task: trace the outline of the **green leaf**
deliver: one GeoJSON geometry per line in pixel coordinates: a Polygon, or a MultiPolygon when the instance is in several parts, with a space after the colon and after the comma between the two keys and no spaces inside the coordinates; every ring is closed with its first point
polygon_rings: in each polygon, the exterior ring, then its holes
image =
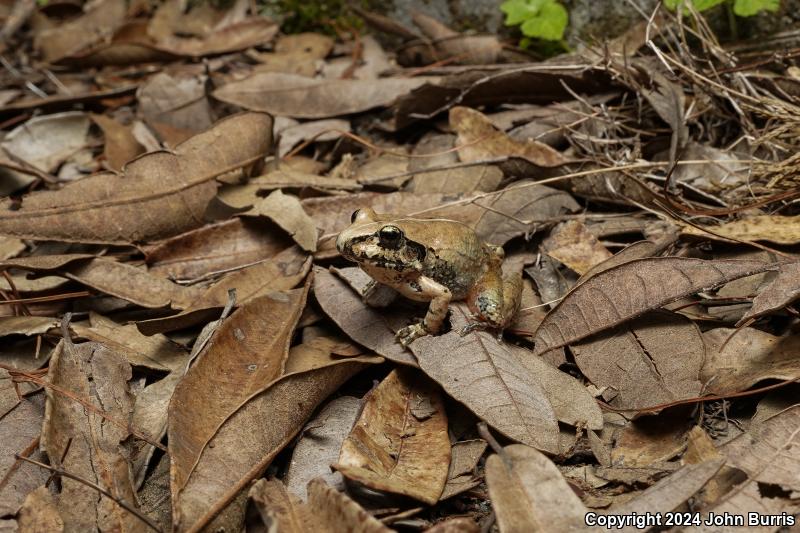
{"type": "Polygon", "coordinates": [[[555,41],[560,40],[563,36],[565,30],[569,19],[567,10],[564,6],[554,1],[548,1],[541,6],[538,16],[530,18],[523,23],[521,27],[522,33],[526,36],[555,41]]]}
{"type": "MultiPolygon", "coordinates": [[[[706,11],[724,2],[726,0],[664,0],[664,5],[671,10],[676,10],[679,4],[687,4],[691,3],[698,12],[706,11]]],[[[684,12],[689,11],[684,8],[684,12]]]]}
{"type": "Polygon", "coordinates": [[[518,25],[526,21],[539,15],[541,8],[548,0],[507,0],[499,7],[506,15],[505,25],[509,26],[518,25]]]}
{"type": "Polygon", "coordinates": [[[780,6],[780,0],[735,0],[733,9],[735,14],[742,17],[747,17],[755,15],[762,11],[767,11],[774,12],[778,10],[780,6]]]}

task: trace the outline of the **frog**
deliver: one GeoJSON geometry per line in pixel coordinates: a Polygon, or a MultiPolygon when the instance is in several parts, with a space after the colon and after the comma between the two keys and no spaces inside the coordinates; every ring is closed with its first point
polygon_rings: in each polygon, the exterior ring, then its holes
{"type": "Polygon", "coordinates": [[[505,255],[503,248],[483,242],[473,228],[461,222],[447,219],[425,219],[386,213],[380,214],[367,206],[352,212],[351,225],[337,235],[336,248],[345,259],[356,263],[373,280],[364,292],[365,300],[378,287],[387,286],[410,300],[430,303],[427,312],[422,320],[401,329],[396,334],[397,340],[405,347],[418,338],[428,335],[436,335],[442,330],[451,302],[465,301],[472,315],[471,320],[460,332],[463,336],[476,328],[496,330],[500,336],[518,311],[522,286],[521,271],[503,275],[502,266],[505,255]]]}

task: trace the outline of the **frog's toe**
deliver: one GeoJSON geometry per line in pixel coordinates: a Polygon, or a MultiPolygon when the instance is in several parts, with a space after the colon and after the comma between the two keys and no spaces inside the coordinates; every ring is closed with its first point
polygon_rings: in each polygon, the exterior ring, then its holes
{"type": "Polygon", "coordinates": [[[428,331],[422,323],[418,323],[402,328],[397,332],[396,337],[403,347],[406,347],[417,338],[427,335],[428,331]]]}

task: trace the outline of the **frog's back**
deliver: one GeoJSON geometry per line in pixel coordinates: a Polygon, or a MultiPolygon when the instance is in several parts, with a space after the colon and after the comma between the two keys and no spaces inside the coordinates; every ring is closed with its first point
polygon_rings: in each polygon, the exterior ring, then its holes
{"type": "Polygon", "coordinates": [[[408,239],[426,246],[426,256],[424,261],[422,274],[448,287],[453,294],[454,299],[464,298],[477,280],[483,275],[487,261],[487,248],[471,228],[459,222],[444,219],[428,220],[402,220],[402,225],[408,239]]]}

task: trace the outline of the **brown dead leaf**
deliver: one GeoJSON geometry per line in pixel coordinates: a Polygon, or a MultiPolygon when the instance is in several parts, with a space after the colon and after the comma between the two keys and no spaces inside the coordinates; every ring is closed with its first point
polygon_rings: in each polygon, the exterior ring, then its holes
{"type": "Polygon", "coordinates": [[[8,384],[8,390],[3,390],[3,406],[0,422],[0,475],[4,481],[0,489],[0,512],[4,517],[16,514],[30,493],[45,483],[49,476],[47,472],[34,465],[26,463],[19,463],[14,454],[21,454],[26,450],[31,450],[30,458],[41,461],[45,459],[43,454],[35,444],[42,430],[42,423],[45,411],[43,394],[36,394],[26,398],[19,399],[10,383],[10,377],[5,370],[0,381],[3,389],[8,384]],[[6,408],[6,391],[10,397],[10,409],[6,408]]]}
{"type": "MultiPolygon", "coordinates": [[[[800,216],[756,215],[751,215],[740,219],[714,226],[706,226],[710,231],[723,237],[728,237],[748,241],[763,241],[789,245],[800,243],[800,216]]],[[[694,235],[713,240],[716,237],[693,226],[683,225],[680,232],[685,235],[694,235]]]]}
{"type": "Polygon", "coordinates": [[[190,306],[178,314],[165,317],[141,321],[137,323],[138,330],[147,335],[186,328],[215,318],[228,302],[230,289],[236,289],[236,304],[242,305],[257,297],[273,291],[279,291],[294,288],[306,277],[311,267],[311,259],[296,246],[292,246],[268,260],[243,268],[224,277],[209,287],[192,302],[190,306]]]}
{"type": "Polygon", "coordinates": [[[501,157],[516,157],[524,159],[540,167],[552,167],[562,165],[569,162],[562,154],[545,144],[532,140],[522,142],[511,139],[503,132],[496,129],[489,118],[478,111],[465,107],[455,107],[450,110],[450,126],[459,135],[456,142],[460,159],[464,161],[476,161],[501,157]]]}
{"type": "Polygon", "coordinates": [[[122,26],[125,21],[126,13],[126,3],[122,0],[103,0],[89,6],[84,15],[61,25],[38,32],[35,36],[34,47],[40,51],[45,62],[54,63],[73,54],[80,52],[90,46],[110,38],[116,30],[122,26]]]}
{"type": "Polygon", "coordinates": [[[181,286],[132,265],[101,258],[96,258],[82,254],[34,256],[6,260],[0,263],[0,268],[14,267],[37,272],[50,272],[55,270],[64,277],[72,279],[101,292],[115,296],[147,308],[163,308],[172,305],[178,308],[188,307],[200,294],[195,288],[181,286]]]}
{"type": "MultiPolygon", "coordinates": [[[[323,311],[353,340],[394,362],[411,366],[417,366],[416,361],[411,353],[398,343],[393,332],[385,321],[385,312],[371,308],[364,304],[360,296],[332,273],[317,266],[314,270],[314,294],[323,311]]],[[[341,271],[342,275],[356,276],[361,286],[365,287],[370,278],[358,268],[348,268],[341,271]]]]}
{"type": "Polygon", "coordinates": [[[438,387],[411,369],[397,369],[388,375],[367,397],[359,418],[348,437],[344,440],[339,458],[335,468],[345,476],[375,490],[405,495],[432,506],[438,501],[446,483],[450,458],[450,443],[447,431],[447,417],[438,387]]]}
{"type": "Polygon", "coordinates": [[[122,124],[110,117],[99,114],[90,115],[93,122],[99,126],[103,132],[105,142],[104,147],[104,156],[111,169],[118,171],[128,162],[145,151],[144,147],[137,141],[133,135],[131,127],[122,124]]]}
{"type": "Polygon", "coordinates": [[[265,190],[271,190],[281,188],[299,188],[310,187],[322,190],[331,190],[358,191],[363,187],[354,180],[349,179],[321,176],[300,171],[286,167],[269,172],[266,174],[249,180],[248,184],[256,187],[258,191],[265,190]]]}
{"type": "Polygon", "coordinates": [[[310,531],[315,531],[321,533],[333,533],[332,529],[308,506],[296,495],[288,491],[286,486],[278,479],[261,479],[250,488],[248,495],[258,510],[264,524],[284,533],[304,533],[310,531]]]}
{"type": "Polygon", "coordinates": [[[649,313],[633,321],[570,346],[580,371],[599,389],[608,388],[603,395],[606,401],[616,408],[641,408],[699,396],[703,389],[699,375],[705,359],[705,347],[701,333],[695,324],[684,316],[664,311],[649,313]]]}
{"type": "Polygon", "coordinates": [[[172,371],[178,369],[187,363],[188,352],[162,335],[145,336],[138,331],[135,325],[122,325],[98,314],[90,312],[90,325],[75,323],[71,324],[71,329],[80,337],[105,345],[124,357],[129,364],[161,371],[172,371]]]}
{"type": "Polygon", "coordinates": [[[327,485],[321,480],[317,479],[310,482],[308,487],[309,505],[323,519],[325,523],[330,525],[333,531],[346,531],[354,533],[392,533],[390,529],[374,518],[359,505],[345,494],[337,491],[327,485]]]}
{"type": "Polygon", "coordinates": [[[446,26],[437,20],[418,11],[413,11],[412,20],[429,39],[423,44],[404,50],[407,55],[418,53],[417,48],[427,51],[433,50],[432,57],[425,59],[425,64],[455,58],[459,64],[468,64],[479,65],[496,63],[503,50],[502,44],[496,35],[462,35],[446,26]]]}
{"type": "Polygon", "coordinates": [[[221,101],[243,107],[250,110],[267,112],[279,116],[316,119],[355,113],[378,107],[390,105],[399,97],[432,80],[428,78],[386,78],[374,80],[325,80],[280,73],[260,73],[243,80],[230,83],[214,91],[213,96],[221,101]]]}
{"type": "Polygon", "coordinates": [[[204,448],[223,422],[251,396],[281,375],[294,329],[306,299],[306,289],[297,289],[289,291],[269,293],[242,305],[221,325],[177,387],[170,403],[169,441],[172,460],[171,476],[176,485],[172,493],[176,496],[186,483],[204,448]],[[194,406],[199,400],[203,409],[194,406]]]}
{"type": "Polygon", "coordinates": [[[344,490],[344,478],[339,472],[332,472],[330,466],[338,460],[342,444],[358,418],[363,403],[361,399],[350,396],[343,396],[332,400],[322,407],[317,415],[307,423],[300,438],[294,448],[285,480],[288,491],[306,501],[308,482],[315,478],[320,477],[329,485],[338,490],[344,490]]]}
{"type": "Polygon", "coordinates": [[[477,331],[461,337],[457,331],[468,319],[468,312],[460,305],[451,305],[452,330],[444,335],[422,337],[414,341],[410,347],[426,374],[440,384],[449,395],[463,404],[493,427],[510,438],[556,455],[563,451],[559,449],[557,417],[545,391],[535,375],[528,370],[508,345],[502,344],[487,332],[477,331]]]}
{"type": "Polygon", "coordinates": [[[780,266],[776,277],[762,290],[754,298],[752,307],[736,325],[740,326],[752,318],[759,317],[787,306],[800,297],[800,260],[780,266]]]}
{"type": "Polygon", "coordinates": [[[738,330],[731,328],[717,328],[704,333],[707,349],[707,358],[701,372],[701,378],[706,384],[706,390],[712,394],[723,395],[743,391],[765,379],[779,379],[792,380],[800,376],[800,337],[790,333],[783,336],[775,336],[757,329],[746,327],[738,330]]]}
{"type": "Polygon", "coordinates": [[[64,523],[58,511],[55,500],[47,487],[42,486],[28,494],[23,505],[19,511],[18,521],[19,531],[24,532],[62,532],[64,529],[64,523]]]}
{"type": "Polygon", "coordinates": [[[667,461],[682,452],[686,447],[687,435],[694,425],[694,421],[687,416],[688,412],[685,408],[679,407],[667,410],[657,415],[645,416],[630,422],[617,432],[611,452],[612,468],[641,468],[651,467],[660,462],[667,461]]]}
{"type": "Polygon", "coordinates": [[[500,454],[491,455],[486,461],[486,477],[492,504],[495,510],[499,529],[502,533],[528,531],[584,531],[584,517],[587,511],[584,505],[568,484],[556,466],[542,453],[531,447],[516,444],[505,447],[500,454]]]}
{"type": "Polygon", "coordinates": [[[279,157],[283,157],[287,154],[296,146],[302,142],[307,141],[320,142],[333,141],[338,139],[342,136],[342,132],[351,132],[350,122],[342,119],[326,119],[301,123],[295,126],[291,126],[281,131],[277,153],[279,157]]]}
{"type": "MultiPolygon", "coordinates": [[[[173,517],[177,530],[185,530],[206,523],[230,503],[251,480],[260,475],[277,453],[291,441],[319,404],[347,380],[368,365],[382,362],[383,358],[357,357],[342,360],[314,369],[285,375],[270,383],[248,398],[229,415],[213,433],[195,457],[186,456],[181,448],[173,448],[173,432],[170,430],[170,449],[173,462],[173,517]]],[[[228,526],[236,530],[241,527],[243,517],[240,511],[228,526]]],[[[171,429],[176,416],[174,400],[171,406],[171,429]]],[[[196,409],[201,411],[205,404],[204,398],[200,397],[195,400],[204,404],[196,409]]],[[[311,491],[308,495],[313,506],[315,496],[311,491]]],[[[233,505],[242,511],[243,502],[233,505]]]]}
{"type": "MultiPolygon", "coordinates": [[[[128,455],[120,443],[128,437],[129,432],[92,411],[84,408],[73,399],[48,388],[46,414],[42,432],[41,445],[48,455],[50,462],[103,487],[112,494],[136,507],[135,496],[128,455]]],[[[67,336],[64,340],[63,349],[54,353],[49,366],[48,381],[84,399],[119,423],[129,423],[133,410],[133,398],[127,384],[131,377],[131,368],[123,358],[100,344],[91,342],[75,345],[67,336]]],[[[97,490],[66,477],[61,480],[61,489],[57,499],[59,512],[68,531],[81,531],[115,529],[126,531],[147,531],[146,526],[135,516],[107,498],[98,499],[97,490]]]]}
{"type": "Polygon", "coordinates": [[[22,161],[43,172],[52,173],[66,160],[78,151],[87,147],[90,123],[88,115],[82,112],[65,112],[34,117],[12,130],[4,137],[0,146],[8,154],[18,161],[22,161]]]}
{"type": "Polygon", "coordinates": [[[145,248],[150,272],[174,279],[196,279],[216,272],[243,267],[271,257],[291,245],[292,240],[273,230],[257,219],[246,219],[235,218],[223,222],[205,226],[152,245],[145,248]]]}
{"type": "Polygon", "coordinates": [[[540,355],[548,351],[579,340],[695,292],[711,289],[731,280],[776,268],[772,264],[756,261],[721,260],[709,261],[698,259],[675,257],[664,257],[635,260],[609,269],[598,274],[572,289],[546,317],[535,333],[535,354],[540,355]]]}
{"type": "Polygon", "coordinates": [[[786,491],[800,491],[800,457],[794,452],[800,433],[800,405],[795,405],[760,423],[754,425],[746,432],[723,446],[722,451],[727,458],[728,464],[744,471],[750,478],[759,482],[777,485],[786,491]]]}
{"type": "Polygon", "coordinates": [[[487,442],[481,439],[456,442],[451,449],[451,458],[446,485],[440,497],[440,501],[444,500],[471,489],[480,484],[481,480],[475,473],[479,462],[486,450],[487,442]]]}
{"type": "Polygon", "coordinates": [[[208,81],[206,75],[194,75],[190,72],[182,74],[178,73],[171,75],[165,72],[160,72],[146,81],[137,91],[138,113],[148,126],[154,130],[163,142],[169,146],[175,146],[192,136],[209,128],[214,122],[214,115],[206,95],[205,87],[208,81]]]}
{"type": "Polygon", "coordinates": [[[248,211],[242,215],[249,216],[262,216],[267,217],[289,233],[294,240],[305,250],[311,252],[316,251],[318,234],[314,221],[303,209],[302,203],[294,196],[285,195],[279,190],[275,190],[267,197],[259,201],[248,211]]]}
{"type": "Polygon", "coordinates": [[[72,242],[125,243],[146,241],[171,236],[200,225],[207,205],[214,196],[217,187],[212,178],[222,169],[244,164],[267,151],[270,144],[271,118],[264,114],[246,113],[223,119],[208,131],[191,138],[177,147],[173,153],[154,153],[145,155],[126,165],[123,175],[97,174],[70,184],[59,190],[34,193],[25,197],[20,208],[12,211],[9,200],[0,201],[0,233],[34,239],[48,239],[72,242]]]}
{"type": "Polygon", "coordinates": [[[558,224],[543,241],[543,249],[550,256],[559,261],[579,274],[583,274],[613,255],[589,232],[584,224],[577,220],[570,220],[558,224]]]}
{"type": "Polygon", "coordinates": [[[11,335],[23,335],[27,336],[38,335],[45,333],[51,329],[58,327],[60,321],[55,318],[31,316],[9,316],[7,317],[0,317],[0,337],[11,335]]]}

